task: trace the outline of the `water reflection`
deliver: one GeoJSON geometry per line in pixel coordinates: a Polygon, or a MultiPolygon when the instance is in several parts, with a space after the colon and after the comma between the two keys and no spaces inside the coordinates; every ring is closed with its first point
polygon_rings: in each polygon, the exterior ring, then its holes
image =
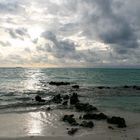
{"type": "Polygon", "coordinates": [[[24,89],[27,90],[37,90],[41,88],[41,84],[40,81],[42,81],[44,76],[42,72],[41,73],[41,69],[27,69],[25,72],[26,80],[24,82],[24,89]]]}
{"type": "Polygon", "coordinates": [[[28,129],[27,127],[28,133],[27,131],[28,135],[41,135],[42,133],[43,128],[43,124],[42,120],[39,119],[41,119],[40,114],[41,113],[29,113],[29,117],[27,121],[27,125],[28,129]]]}
{"type": "Polygon", "coordinates": [[[32,112],[28,113],[28,116],[25,121],[26,130],[26,134],[30,136],[34,136],[32,135],[38,136],[42,136],[48,134],[52,134],[53,131],[56,127],[56,122],[58,121],[58,117],[57,119],[56,114],[54,114],[47,112],[49,113],[43,112],[32,112]]]}

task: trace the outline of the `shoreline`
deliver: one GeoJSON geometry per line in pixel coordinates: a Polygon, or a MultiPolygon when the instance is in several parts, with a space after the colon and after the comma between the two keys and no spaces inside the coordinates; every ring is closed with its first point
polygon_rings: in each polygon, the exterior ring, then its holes
{"type": "MultiPolygon", "coordinates": [[[[140,139],[140,133],[139,135],[140,127],[140,123],[139,116],[140,118],[140,113],[138,113],[116,110],[104,110],[104,113],[106,113],[109,115],[114,115],[124,117],[126,120],[127,127],[125,128],[118,128],[113,126],[114,130],[108,128],[108,126],[112,126],[113,125],[108,124],[104,121],[95,121],[94,119],[95,126],[93,129],[85,128],[79,129],[77,133],[73,136],[69,136],[67,133],[67,128],[71,127],[61,121],[61,117],[66,111],[53,110],[51,111],[46,111],[48,112],[42,111],[35,112],[21,113],[0,114],[0,140],[4,139],[5,140],[11,140],[9,139],[18,140],[31,140],[29,139],[35,140],[39,139],[44,140],[46,139],[51,140],[61,139],[62,140],[68,139],[69,140],[73,139],[80,140],[90,140],[94,138],[96,140],[103,140],[101,139],[108,140],[124,140],[124,139],[128,140],[132,140],[132,139],[136,140],[140,139]]],[[[68,111],[66,112],[69,113],[74,113],[70,111],[68,111]]],[[[78,115],[77,111],[76,114],[78,115]]]]}

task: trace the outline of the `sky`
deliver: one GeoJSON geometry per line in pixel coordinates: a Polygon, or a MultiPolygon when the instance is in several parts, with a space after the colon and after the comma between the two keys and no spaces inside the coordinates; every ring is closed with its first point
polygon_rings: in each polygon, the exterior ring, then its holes
{"type": "Polygon", "coordinates": [[[0,67],[7,67],[22,66],[29,67],[140,67],[140,0],[69,0],[0,0],[0,67]]]}

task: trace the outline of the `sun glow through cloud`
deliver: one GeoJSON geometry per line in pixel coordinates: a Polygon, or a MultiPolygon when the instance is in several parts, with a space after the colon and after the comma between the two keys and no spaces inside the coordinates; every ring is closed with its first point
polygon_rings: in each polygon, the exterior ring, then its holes
{"type": "Polygon", "coordinates": [[[37,26],[32,26],[34,27],[30,27],[28,31],[31,38],[31,39],[35,39],[39,37],[40,37],[40,36],[43,31],[43,29],[41,27],[37,26]]]}
{"type": "Polygon", "coordinates": [[[93,66],[112,65],[129,65],[131,66],[140,64],[140,38],[139,16],[140,10],[140,1],[134,0],[133,4],[128,0],[121,1],[121,0],[101,0],[53,0],[41,0],[35,1],[31,0],[13,1],[5,0],[0,2],[0,32],[1,36],[0,41],[0,62],[1,66],[19,66],[47,67],[45,66],[54,67],[59,67],[63,66],[68,67],[75,67],[79,66],[84,67],[93,66]]]}

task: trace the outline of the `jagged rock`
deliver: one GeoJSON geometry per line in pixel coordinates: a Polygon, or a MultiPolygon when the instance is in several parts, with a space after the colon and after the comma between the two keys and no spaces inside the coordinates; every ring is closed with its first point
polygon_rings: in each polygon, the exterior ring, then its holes
{"type": "Polygon", "coordinates": [[[110,87],[100,86],[96,87],[99,89],[110,89],[110,87]]]}
{"type": "Polygon", "coordinates": [[[65,100],[68,100],[70,98],[69,95],[64,95],[61,97],[65,100]]]}
{"type": "Polygon", "coordinates": [[[58,104],[62,102],[62,98],[60,94],[58,94],[54,96],[52,100],[53,102],[58,104]]]}
{"type": "Polygon", "coordinates": [[[79,119],[82,119],[82,116],[79,116],[79,119]]]}
{"type": "Polygon", "coordinates": [[[53,81],[49,82],[50,85],[54,85],[58,86],[65,85],[70,85],[70,83],[68,82],[54,82],[53,81]]]}
{"type": "Polygon", "coordinates": [[[78,96],[77,93],[73,93],[70,98],[70,104],[73,105],[79,102],[78,96]]]}
{"type": "Polygon", "coordinates": [[[134,85],[133,88],[133,89],[140,90],[140,86],[138,86],[134,85]]]}
{"type": "Polygon", "coordinates": [[[79,85],[73,85],[72,88],[79,89],[79,85]]]}
{"type": "Polygon", "coordinates": [[[93,128],[94,127],[94,123],[91,121],[81,121],[83,122],[79,125],[83,127],[93,128]]]}
{"type": "Polygon", "coordinates": [[[97,111],[97,108],[93,106],[88,103],[77,103],[75,106],[75,108],[79,111],[83,111],[88,112],[93,111],[97,111]]]}
{"type": "Polygon", "coordinates": [[[126,85],[124,86],[122,87],[124,88],[128,88],[130,87],[126,85]]]}
{"type": "Polygon", "coordinates": [[[96,88],[101,89],[105,88],[103,87],[105,86],[99,86],[96,88]]]}
{"type": "Polygon", "coordinates": [[[111,126],[108,126],[108,128],[113,130],[115,129],[111,126]]]}
{"type": "Polygon", "coordinates": [[[104,113],[94,114],[88,113],[84,115],[83,118],[84,119],[89,119],[102,120],[107,119],[107,117],[104,113]]]}
{"type": "Polygon", "coordinates": [[[74,115],[63,115],[65,116],[61,119],[65,122],[68,122],[70,125],[75,126],[79,125],[76,121],[74,117],[74,115]]]}
{"type": "Polygon", "coordinates": [[[122,128],[126,127],[126,123],[124,118],[114,116],[112,117],[107,119],[107,122],[111,124],[118,124],[116,125],[120,128],[122,128]]]}
{"type": "Polygon", "coordinates": [[[68,105],[68,101],[65,101],[61,104],[64,105],[68,105]]]}
{"type": "Polygon", "coordinates": [[[46,110],[49,111],[52,109],[49,107],[48,106],[46,110]]]}
{"type": "Polygon", "coordinates": [[[78,130],[78,128],[71,128],[68,132],[69,135],[74,135],[78,130]]]}
{"type": "Polygon", "coordinates": [[[36,101],[41,102],[45,102],[44,98],[43,100],[39,95],[36,95],[35,98],[36,101]]]}

